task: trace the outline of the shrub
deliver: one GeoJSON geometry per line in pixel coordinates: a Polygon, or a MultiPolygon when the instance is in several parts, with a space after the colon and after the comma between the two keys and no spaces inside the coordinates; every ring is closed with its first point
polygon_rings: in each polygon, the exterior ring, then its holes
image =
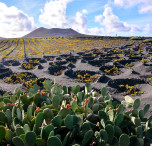
{"type": "Polygon", "coordinates": [[[15,90],[13,95],[5,94],[0,98],[0,145],[4,145],[9,144],[18,146],[19,145],[28,145],[32,146],[37,145],[39,146],[44,145],[52,146],[56,145],[61,146],[71,145],[80,146],[97,145],[101,146],[110,145],[131,146],[136,145],[140,146],[144,145],[146,146],[152,144],[152,128],[151,126],[152,116],[147,118],[145,116],[151,106],[149,104],[145,105],[144,109],[139,109],[140,103],[139,99],[134,100],[130,97],[126,96],[124,102],[123,100],[121,104],[115,101],[113,101],[107,93],[107,89],[103,87],[100,94],[93,90],[90,83],[85,83],[85,91],[80,91],[80,87],[79,85],[72,87],[72,91],[69,93],[67,87],[56,83],[52,84],[48,79],[44,84],[45,90],[40,90],[38,85],[34,84],[33,88],[30,88],[28,94],[18,89],[15,90]]]}
{"type": "Polygon", "coordinates": [[[12,84],[22,83],[26,81],[24,80],[30,80],[31,78],[35,78],[37,77],[33,74],[28,72],[17,72],[19,73],[14,73],[12,74],[8,77],[4,77],[3,80],[4,82],[12,84]]]}
{"type": "Polygon", "coordinates": [[[142,42],[147,43],[152,42],[152,39],[146,39],[142,42]]]}
{"type": "Polygon", "coordinates": [[[143,40],[145,38],[141,37],[130,37],[130,40],[143,40]]]}
{"type": "Polygon", "coordinates": [[[35,69],[36,67],[37,66],[31,63],[23,63],[22,66],[23,69],[28,70],[35,69]]]}

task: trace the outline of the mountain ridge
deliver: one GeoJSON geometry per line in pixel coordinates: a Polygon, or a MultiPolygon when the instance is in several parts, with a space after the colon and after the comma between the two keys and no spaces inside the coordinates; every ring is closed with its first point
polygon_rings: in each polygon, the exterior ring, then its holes
{"type": "Polygon", "coordinates": [[[86,34],[82,34],[70,28],[63,29],[61,28],[53,28],[49,29],[42,27],[40,27],[36,29],[24,36],[22,37],[57,37],[55,36],[64,37],[84,37],[85,35],[86,34]]]}

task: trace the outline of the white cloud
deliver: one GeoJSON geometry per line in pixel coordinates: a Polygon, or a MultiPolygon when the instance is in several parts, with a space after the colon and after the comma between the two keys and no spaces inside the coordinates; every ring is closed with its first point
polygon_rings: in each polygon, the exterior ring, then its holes
{"type": "Polygon", "coordinates": [[[71,27],[75,30],[81,33],[86,33],[87,31],[87,19],[85,15],[86,14],[88,13],[86,9],[84,9],[80,12],[77,12],[74,18],[67,18],[66,16],[66,12],[67,4],[73,0],[51,0],[45,4],[44,9],[41,9],[41,15],[39,16],[39,20],[41,24],[44,24],[50,26],[52,29],[52,27],[59,28],[66,28],[70,26],[71,27]]]}
{"type": "Polygon", "coordinates": [[[6,4],[0,2],[0,29],[1,27],[0,32],[0,36],[3,37],[20,37],[28,33],[34,29],[35,29],[34,22],[34,21],[33,17],[30,17],[22,11],[18,9],[14,6],[10,7],[7,7],[6,4]]]}
{"type": "Polygon", "coordinates": [[[114,0],[114,4],[118,5],[122,7],[129,8],[129,7],[138,6],[139,8],[139,12],[142,13],[152,12],[152,0],[114,0]]]}
{"type": "Polygon", "coordinates": [[[87,23],[88,21],[86,16],[84,15],[87,14],[87,10],[83,9],[85,10],[82,10],[82,12],[77,12],[75,18],[70,20],[69,22],[72,28],[77,31],[81,33],[87,33],[88,32],[87,27],[87,23]]]}
{"type": "Polygon", "coordinates": [[[145,34],[146,35],[151,33],[152,32],[151,25],[150,24],[146,24],[145,28],[143,30],[143,34],[145,34]]]}
{"type": "Polygon", "coordinates": [[[68,3],[72,1],[73,0],[51,0],[45,4],[44,9],[41,9],[41,14],[39,17],[40,24],[41,23],[47,25],[51,27],[65,28],[70,26],[72,28],[77,31],[81,33],[87,33],[96,35],[109,34],[119,32],[129,32],[140,31],[140,29],[139,27],[134,25],[130,25],[125,22],[121,21],[118,17],[119,16],[114,15],[111,8],[107,5],[105,6],[105,10],[103,14],[102,16],[102,14],[95,16],[95,22],[99,23],[102,27],[100,28],[96,27],[90,28],[88,30],[87,24],[88,20],[86,14],[88,13],[86,9],[84,9],[80,12],[77,12],[75,16],[72,18],[67,18],[66,15],[66,10],[68,3]]]}
{"type": "Polygon", "coordinates": [[[66,12],[67,4],[73,0],[50,0],[48,3],[48,0],[45,4],[44,9],[41,9],[41,16],[40,14],[39,19],[40,23],[47,25],[51,27],[54,27],[63,28],[67,27],[67,23],[66,12]]]}
{"type": "Polygon", "coordinates": [[[101,35],[105,34],[105,32],[104,28],[103,28],[93,27],[95,28],[90,28],[88,29],[88,33],[91,35],[101,35]]]}
{"type": "Polygon", "coordinates": [[[89,12],[85,9],[83,9],[82,12],[83,14],[87,14],[89,12]]]}
{"type": "Polygon", "coordinates": [[[103,17],[100,13],[100,15],[95,16],[95,22],[97,22],[101,24],[102,24],[102,19],[103,17]]]}
{"type": "Polygon", "coordinates": [[[150,24],[148,24],[144,27],[146,28],[142,28],[137,25],[133,24],[130,24],[124,21],[120,20],[120,18],[113,13],[111,7],[109,5],[105,5],[103,14],[102,14],[95,16],[95,17],[94,21],[99,23],[100,25],[100,27],[89,28],[88,31],[89,34],[98,35],[116,35],[114,34],[123,35],[134,35],[136,34],[143,35],[147,34],[146,35],[150,34],[152,30],[150,24]]]}
{"type": "Polygon", "coordinates": [[[124,21],[120,20],[120,18],[114,14],[110,6],[109,5],[105,5],[103,14],[102,14],[95,16],[94,21],[99,23],[100,25],[100,27],[89,28],[88,31],[89,34],[96,35],[116,35],[114,34],[132,36],[136,34],[143,35],[147,35],[151,34],[152,30],[151,26],[152,25],[148,24],[143,28],[139,27],[139,26],[134,24],[130,24],[124,21]]]}
{"type": "Polygon", "coordinates": [[[87,33],[87,17],[85,15],[89,12],[85,9],[84,8],[81,12],[77,12],[75,16],[72,18],[67,18],[66,16],[66,12],[67,4],[73,0],[51,0],[45,4],[44,9],[41,9],[41,15],[39,16],[39,20],[41,24],[44,24],[50,26],[51,28],[55,27],[56,28],[65,28],[70,27],[77,31],[81,33],[87,33]]]}
{"type": "Polygon", "coordinates": [[[140,3],[142,0],[114,0],[114,3],[121,6],[129,7],[134,6],[140,3]]]}
{"type": "Polygon", "coordinates": [[[141,6],[139,10],[140,13],[144,13],[151,12],[152,14],[152,5],[143,5],[145,6],[141,6]]]}
{"type": "Polygon", "coordinates": [[[108,34],[120,32],[130,32],[141,31],[141,30],[138,26],[134,25],[131,25],[126,22],[120,20],[119,17],[113,14],[111,7],[107,6],[104,11],[103,14],[104,20],[103,18],[102,24],[105,28],[105,30],[107,33],[108,34]]]}

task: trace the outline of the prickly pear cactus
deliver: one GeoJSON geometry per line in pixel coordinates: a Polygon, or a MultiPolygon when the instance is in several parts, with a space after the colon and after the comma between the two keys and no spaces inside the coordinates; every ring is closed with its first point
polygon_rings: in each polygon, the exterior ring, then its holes
{"type": "Polygon", "coordinates": [[[134,109],[138,109],[140,105],[140,100],[138,99],[137,98],[134,102],[133,107],[134,109]]]}
{"type": "Polygon", "coordinates": [[[12,121],[12,113],[10,109],[7,109],[6,112],[7,120],[8,126],[10,126],[12,121]]]}
{"type": "Polygon", "coordinates": [[[120,126],[124,119],[124,115],[122,114],[118,114],[118,115],[115,120],[115,124],[116,126],[120,126]]]}
{"type": "Polygon", "coordinates": [[[60,100],[59,96],[54,96],[52,102],[55,109],[58,109],[60,104],[60,100]]]}
{"type": "Polygon", "coordinates": [[[49,81],[51,80],[47,80],[42,84],[44,84],[44,88],[49,91],[50,91],[50,90],[52,86],[51,82],[49,81]]]}
{"type": "Polygon", "coordinates": [[[119,138],[122,133],[121,127],[120,129],[119,126],[114,126],[115,135],[114,133],[115,137],[117,137],[118,140],[119,138]]]}
{"type": "Polygon", "coordinates": [[[47,142],[47,145],[50,146],[63,146],[60,139],[58,137],[54,136],[53,136],[49,138],[47,142]]]}
{"type": "Polygon", "coordinates": [[[73,117],[71,115],[67,115],[64,122],[65,122],[65,126],[69,129],[72,130],[73,126],[73,117]]]}
{"type": "Polygon", "coordinates": [[[61,128],[62,118],[60,115],[58,115],[56,116],[52,119],[52,122],[54,126],[59,128],[60,126],[61,128]]]}
{"type": "Polygon", "coordinates": [[[8,143],[12,143],[12,139],[15,135],[11,130],[7,129],[6,131],[5,138],[7,142],[8,143]]]}
{"type": "Polygon", "coordinates": [[[118,109],[117,115],[120,114],[122,114],[124,112],[124,108],[123,104],[120,104],[118,107],[119,111],[118,109]]]}
{"type": "Polygon", "coordinates": [[[104,141],[106,144],[108,140],[108,135],[106,131],[107,130],[101,129],[100,132],[100,136],[104,141]]]}
{"type": "Polygon", "coordinates": [[[33,108],[30,104],[27,109],[27,117],[30,122],[32,119],[32,112],[33,108]]]}
{"type": "Polygon", "coordinates": [[[150,105],[148,103],[147,106],[146,104],[143,110],[144,112],[144,115],[147,113],[150,107],[150,105]]]}
{"type": "Polygon", "coordinates": [[[17,88],[14,95],[4,94],[0,99],[0,145],[6,145],[8,144],[18,146],[50,146],[66,146],[70,145],[77,146],[85,146],[89,145],[96,146],[109,146],[137,146],[150,145],[152,137],[152,116],[148,117],[145,116],[151,106],[148,104],[142,109],[140,109],[140,100],[135,98],[135,100],[128,96],[125,97],[125,100],[120,103],[111,99],[107,92],[107,90],[104,86],[101,90],[101,94],[93,90],[90,83],[85,83],[85,90],[81,90],[79,85],[72,87],[72,92],[68,92],[68,88],[57,83],[53,84],[48,80],[44,82],[45,89],[38,90],[40,88],[36,85],[30,89],[28,93],[23,92],[17,88]]]}
{"type": "Polygon", "coordinates": [[[99,111],[99,104],[97,103],[95,103],[92,108],[93,112],[96,113],[99,111]]]}
{"type": "Polygon", "coordinates": [[[103,97],[105,97],[107,92],[107,88],[105,87],[104,86],[101,90],[101,93],[103,97]]]}
{"type": "Polygon", "coordinates": [[[73,86],[72,89],[72,93],[74,94],[78,94],[76,93],[80,92],[80,86],[78,84],[77,86],[73,86]]]}
{"type": "Polygon", "coordinates": [[[34,146],[36,141],[36,136],[35,132],[29,131],[31,132],[27,132],[25,136],[25,139],[28,146],[34,146]]]}
{"type": "Polygon", "coordinates": [[[39,138],[37,138],[36,141],[36,145],[39,146],[46,146],[47,144],[46,140],[39,138]]]}
{"type": "Polygon", "coordinates": [[[86,83],[85,86],[85,94],[89,94],[87,93],[91,92],[92,88],[90,83],[86,83]]]}
{"type": "Polygon", "coordinates": [[[100,119],[103,119],[105,123],[108,119],[108,117],[106,113],[102,110],[101,109],[98,113],[100,119]]]}
{"type": "Polygon", "coordinates": [[[22,114],[20,109],[18,107],[17,110],[17,117],[20,122],[22,119],[22,114]]]}
{"type": "Polygon", "coordinates": [[[137,129],[137,135],[139,138],[143,138],[143,131],[142,126],[138,126],[137,129]]]}
{"type": "Polygon", "coordinates": [[[146,140],[145,139],[145,142],[143,138],[138,138],[137,136],[133,135],[134,136],[130,136],[130,145],[133,146],[131,145],[135,146],[139,146],[150,145],[150,141],[146,140]]]}
{"type": "Polygon", "coordinates": [[[77,94],[77,99],[78,103],[81,103],[83,100],[83,94],[85,93],[79,92],[77,94]]]}
{"type": "Polygon", "coordinates": [[[6,123],[7,119],[6,115],[2,112],[0,112],[0,122],[5,123],[6,123]]]}
{"type": "Polygon", "coordinates": [[[5,137],[5,134],[6,132],[4,127],[2,126],[0,126],[0,144],[5,137]]]}
{"type": "Polygon", "coordinates": [[[68,94],[68,88],[65,86],[63,86],[63,88],[64,94],[68,94]]]}
{"type": "Polygon", "coordinates": [[[72,101],[71,104],[71,109],[75,112],[78,108],[77,101],[72,101]]]}
{"type": "Polygon", "coordinates": [[[90,130],[86,132],[82,141],[82,146],[84,146],[89,142],[93,135],[93,131],[91,130],[90,130]]]}
{"type": "Polygon", "coordinates": [[[144,118],[144,111],[142,110],[139,111],[139,116],[142,121],[144,118]]]}
{"type": "Polygon", "coordinates": [[[53,113],[51,109],[50,108],[46,108],[43,110],[44,116],[44,118],[47,124],[50,124],[52,119],[53,119],[53,113]]]}
{"type": "Polygon", "coordinates": [[[114,129],[112,125],[108,124],[109,125],[106,125],[105,129],[108,135],[108,143],[111,144],[112,144],[112,143],[114,136],[114,129]]]}
{"type": "Polygon", "coordinates": [[[54,131],[54,126],[52,125],[47,125],[47,126],[42,128],[41,131],[41,136],[42,138],[47,140],[49,135],[51,131],[54,131]]]}
{"type": "Polygon", "coordinates": [[[39,88],[40,87],[36,84],[34,84],[32,89],[31,87],[29,90],[30,93],[35,94],[38,92],[39,88]]]}
{"type": "Polygon", "coordinates": [[[23,128],[23,129],[25,133],[25,134],[30,131],[31,131],[30,126],[27,124],[25,124],[23,128]]]}
{"type": "Polygon", "coordinates": [[[67,108],[64,108],[60,110],[58,114],[59,115],[63,118],[64,118],[69,114],[72,112],[67,108]]]}
{"type": "Polygon", "coordinates": [[[25,134],[24,129],[20,127],[17,127],[16,130],[16,135],[19,136],[23,134],[25,134]]]}
{"type": "Polygon", "coordinates": [[[91,130],[91,126],[90,126],[89,122],[84,122],[82,126],[82,131],[84,135],[87,131],[91,130]]]}
{"type": "Polygon", "coordinates": [[[129,146],[130,140],[129,136],[125,134],[122,134],[119,139],[120,146],[125,146],[123,145],[128,146],[129,146]]]}
{"type": "Polygon", "coordinates": [[[24,143],[22,139],[17,136],[15,138],[14,136],[12,140],[14,145],[17,146],[24,146],[24,143]]]}
{"type": "Polygon", "coordinates": [[[110,110],[108,111],[109,119],[112,123],[114,120],[114,111],[112,110],[110,110]]]}
{"type": "Polygon", "coordinates": [[[43,122],[44,118],[44,114],[45,113],[41,112],[37,114],[35,121],[34,131],[37,133],[38,133],[43,122]]]}

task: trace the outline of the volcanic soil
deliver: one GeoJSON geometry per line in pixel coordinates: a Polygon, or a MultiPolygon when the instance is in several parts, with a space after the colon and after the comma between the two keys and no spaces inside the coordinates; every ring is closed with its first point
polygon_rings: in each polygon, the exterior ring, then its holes
{"type": "MultiPolygon", "coordinates": [[[[152,44],[146,44],[142,51],[140,49],[140,43],[136,43],[131,46],[123,46],[116,48],[107,48],[95,49],[87,51],[76,52],[72,52],[72,54],[58,54],[57,56],[53,55],[47,56],[43,56],[43,58],[30,58],[17,61],[18,60],[7,60],[0,63],[0,92],[1,96],[5,91],[12,93],[15,88],[20,88],[26,91],[26,89],[23,83],[11,84],[4,82],[3,78],[11,76],[14,73],[25,72],[33,74],[33,77],[42,78],[53,80],[69,87],[75,86],[79,84],[82,88],[85,84],[85,82],[91,82],[93,88],[99,90],[104,86],[108,88],[108,91],[112,98],[117,100],[122,101],[126,95],[130,95],[133,99],[140,98],[141,100],[141,104],[140,108],[143,108],[146,103],[152,105],[152,57],[152,50],[149,49],[152,44]],[[36,68],[29,70],[25,70],[22,66],[23,63],[29,63],[29,60],[36,60],[39,62],[33,64],[36,68]]],[[[148,114],[149,116],[152,112],[152,106],[151,107],[148,114]]]]}

